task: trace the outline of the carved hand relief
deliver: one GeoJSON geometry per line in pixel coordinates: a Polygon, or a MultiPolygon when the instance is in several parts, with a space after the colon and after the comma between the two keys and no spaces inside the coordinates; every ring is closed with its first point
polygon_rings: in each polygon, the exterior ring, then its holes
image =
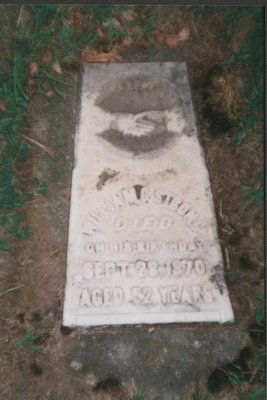
{"type": "Polygon", "coordinates": [[[177,135],[177,118],[180,117],[180,131],[186,124],[181,115],[177,116],[171,110],[177,107],[178,96],[174,85],[167,80],[162,79],[158,80],[154,77],[150,75],[130,75],[125,77],[115,79],[105,84],[101,88],[100,93],[96,99],[95,104],[105,112],[109,117],[109,128],[97,134],[99,137],[119,149],[136,155],[170,147],[177,135]]]}
{"type": "Polygon", "coordinates": [[[83,81],[85,88],[82,92],[80,116],[80,123],[75,147],[76,161],[73,175],[68,255],[67,282],[64,309],[64,325],[94,326],[99,325],[212,321],[224,322],[234,320],[224,279],[222,256],[218,239],[209,181],[203,157],[203,153],[196,136],[184,135],[185,130],[196,131],[185,66],[181,63],[150,63],[144,64],[122,64],[96,65],[85,68],[83,81]]]}

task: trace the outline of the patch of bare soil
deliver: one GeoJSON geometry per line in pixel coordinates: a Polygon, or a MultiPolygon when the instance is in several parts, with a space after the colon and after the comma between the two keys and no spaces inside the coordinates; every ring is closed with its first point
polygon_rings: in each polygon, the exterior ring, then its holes
{"type": "MultiPolygon", "coordinates": [[[[24,180],[36,175],[48,183],[49,193],[47,197],[37,195],[24,208],[31,231],[31,239],[17,242],[11,254],[3,253],[1,274],[2,282],[9,291],[0,292],[1,332],[0,376],[0,400],[22,400],[125,399],[134,393],[134,381],[124,382],[124,386],[114,378],[106,382],[97,382],[93,373],[85,376],[74,374],[64,364],[68,347],[76,331],[61,326],[66,268],[67,236],[73,145],[76,84],[74,79],[72,89],[66,90],[60,113],[53,114],[53,103],[61,100],[53,98],[48,108],[43,104],[33,109],[41,123],[33,128],[32,137],[52,149],[54,158],[39,148],[33,148],[31,158],[23,168],[24,180]],[[62,142],[54,142],[53,132],[62,128],[62,142]],[[43,132],[51,132],[48,136],[42,136],[43,132]]],[[[221,69],[224,53],[214,34],[214,26],[219,30],[225,28],[220,18],[215,16],[208,17],[205,26],[197,19],[193,19],[180,7],[166,7],[160,11],[161,18],[158,25],[156,52],[168,50],[170,58],[166,61],[178,59],[182,51],[188,63],[197,118],[207,166],[209,172],[217,217],[220,241],[224,254],[226,278],[235,315],[237,321],[244,321],[248,329],[254,323],[257,300],[256,293],[263,293],[264,286],[263,231],[263,205],[259,203],[253,205],[242,215],[241,208],[244,203],[242,185],[254,184],[263,168],[263,136],[251,131],[237,147],[232,145],[229,130],[238,117],[240,109],[240,89],[243,80],[239,70],[225,74],[221,69]]],[[[142,57],[151,60],[149,55],[153,44],[141,45],[142,57]]],[[[129,21],[140,11],[138,7],[124,16],[129,21]]],[[[112,173],[102,177],[99,188],[105,184],[105,180],[116,174],[112,173]]],[[[242,31],[235,40],[235,47],[242,36],[242,31]]],[[[253,352],[258,336],[250,346],[253,352]]],[[[81,368],[78,364],[72,366],[73,371],[81,368]]],[[[230,390],[227,399],[235,398],[230,390]]]]}

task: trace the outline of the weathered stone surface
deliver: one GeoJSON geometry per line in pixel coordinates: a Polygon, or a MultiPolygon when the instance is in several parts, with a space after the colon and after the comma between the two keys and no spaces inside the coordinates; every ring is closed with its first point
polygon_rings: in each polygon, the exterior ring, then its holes
{"type": "Polygon", "coordinates": [[[217,230],[208,174],[198,139],[185,63],[154,63],[91,65],[85,69],[83,75],[80,114],[75,143],[75,166],[73,174],[69,237],[67,279],[63,321],[64,325],[87,326],[117,324],[156,323],[208,321],[226,322],[234,319],[224,280],[222,255],[217,236],[217,230]]]}
{"type": "MultiPolygon", "coordinates": [[[[34,130],[34,138],[53,150],[56,157],[52,158],[46,153],[36,147],[35,155],[34,176],[47,183],[49,188],[48,195],[42,198],[41,207],[32,206],[29,224],[34,231],[31,240],[21,244],[20,256],[26,260],[30,257],[32,261],[18,268],[20,272],[24,270],[23,281],[27,283],[25,310],[28,316],[37,311],[43,316],[52,312],[55,317],[55,331],[53,346],[49,345],[46,354],[47,358],[41,362],[47,372],[33,381],[37,385],[34,393],[40,392],[40,379],[42,379],[44,397],[47,392],[47,378],[51,384],[56,371],[60,371],[59,385],[63,386],[70,398],[78,398],[80,392],[87,393],[83,396],[90,397],[89,391],[91,386],[116,376],[123,384],[133,378],[137,389],[144,394],[146,400],[174,400],[189,398],[188,387],[207,378],[216,368],[224,369],[225,365],[235,361],[239,356],[240,350],[249,344],[246,322],[241,312],[236,313],[234,323],[221,325],[217,323],[179,324],[165,324],[155,325],[103,327],[64,329],[64,335],[60,335],[58,331],[62,321],[61,306],[63,302],[66,257],[69,198],[73,160],[72,138],[74,123],[73,119],[76,99],[76,78],[71,87],[66,86],[65,99],[51,98],[49,102],[41,96],[40,103],[34,102],[34,111],[37,121],[34,130]]],[[[147,56],[140,59],[135,52],[130,60],[157,61],[159,56],[169,59],[163,52],[158,51],[153,58],[147,56]]],[[[99,180],[99,187],[104,188],[111,171],[105,171],[99,180]]],[[[21,290],[16,295],[18,312],[22,311],[23,296],[21,290]]],[[[13,384],[15,399],[17,395],[16,386],[24,384],[24,375],[13,384]]],[[[10,265],[16,265],[17,259],[10,265]]],[[[110,397],[117,400],[119,396],[110,397]]],[[[63,76],[66,81],[68,76],[63,76]]]]}
{"type": "Polygon", "coordinates": [[[240,347],[244,347],[247,343],[247,335],[244,328],[238,323],[222,325],[216,324],[200,324],[194,326],[186,324],[164,324],[152,326],[125,326],[106,328],[101,327],[81,330],[76,330],[76,336],[73,340],[66,357],[66,366],[72,375],[80,379],[93,375],[97,383],[105,381],[111,377],[116,378],[125,386],[133,377],[136,387],[143,395],[144,399],[159,400],[183,400],[190,397],[185,393],[192,384],[200,382],[217,368],[222,367],[239,358],[240,347]]]}

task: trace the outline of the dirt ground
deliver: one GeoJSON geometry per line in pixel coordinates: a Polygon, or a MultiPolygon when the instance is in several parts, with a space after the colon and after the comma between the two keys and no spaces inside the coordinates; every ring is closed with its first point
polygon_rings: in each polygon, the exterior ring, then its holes
{"type": "MultiPolygon", "coordinates": [[[[107,327],[83,330],[62,327],[62,311],[64,296],[69,206],[73,161],[73,144],[78,93],[79,68],[63,73],[63,78],[72,84],[64,89],[64,98],[54,97],[47,99],[36,97],[31,107],[33,117],[31,137],[51,150],[50,154],[33,145],[30,159],[22,165],[21,182],[26,182],[34,176],[48,184],[48,196],[37,195],[23,207],[31,233],[30,239],[14,242],[12,253],[0,252],[1,266],[1,279],[10,291],[0,292],[1,333],[0,374],[0,400],[32,399],[36,400],[123,399],[130,398],[139,387],[133,372],[139,365],[131,365],[131,359],[115,357],[114,362],[131,367],[126,378],[109,375],[112,365],[102,377],[98,374],[105,362],[108,350],[105,341],[110,339],[120,354],[126,356],[129,351],[129,344],[119,347],[119,337],[139,338],[145,347],[150,342],[148,330],[152,327],[107,327]],[[96,342],[101,344],[99,348],[99,359],[92,357],[94,363],[83,370],[72,356],[78,347],[82,358],[96,342]],[[26,331],[32,328],[39,336],[31,342],[37,347],[36,351],[29,350],[22,341],[26,331]]],[[[175,16],[189,29],[190,38],[180,46],[173,49],[160,42],[146,46],[132,46],[121,51],[122,61],[132,62],[151,61],[187,61],[200,139],[203,146],[214,199],[220,241],[224,255],[226,279],[235,316],[235,322],[224,337],[222,327],[208,330],[203,323],[199,329],[209,333],[203,341],[212,341],[215,334],[220,338],[222,347],[218,357],[205,366],[204,361],[196,362],[200,356],[208,359],[208,354],[196,353],[190,355],[196,366],[196,374],[191,371],[183,382],[183,400],[190,399],[197,381],[205,389],[208,377],[214,372],[239,358],[242,352],[245,363],[253,364],[258,347],[264,347],[264,339],[258,335],[251,337],[248,330],[255,321],[257,296],[264,293],[264,234],[263,203],[255,203],[242,214],[244,203],[242,185],[254,185],[263,169],[263,135],[250,131],[239,145],[232,145],[228,125],[234,122],[238,108],[238,95],[243,80],[238,70],[223,75],[220,70],[223,54],[212,33],[214,24],[219,22],[212,16],[205,27],[187,16],[177,6],[175,16]],[[213,127],[211,119],[207,118],[206,99],[219,119],[223,108],[225,120],[220,122],[227,132],[220,132],[213,127]],[[231,340],[234,345],[229,347],[231,340]]],[[[164,378],[173,375],[172,364],[167,359],[158,376],[156,372],[159,362],[152,348],[154,357],[146,376],[152,382],[144,384],[145,399],[167,398],[167,389],[157,398],[159,391],[153,379],[153,375],[164,378]]],[[[220,394],[209,398],[235,399],[236,393],[232,385],[219,377],[217,385],[222,387],[220,394]]],[[[188,325],[182,327],[174,325],[169,327],[172,336],[179,330],[181,336],[192,335],[193,342],[198,339],[195,327],[188,325]]],[[[174,29],[170,21],[172,12],[166,7],[162,12],[162,25],[166,31],[174,29]],[[167,28],[163,21],[168,21],[167,28]]],[[[156,326],[150,337],[153,343],[157,343],[168,327],[162,328],[156,326]]],[[[251,377],[255,373],[257,385],[257,369],[252,365],[251,377]]],[[[135,363],[138,355],[132,357],[135,363]]],[[[193,367],[189,364],[187,372],[193,367]]],[[[139,351],[144,351],[141,344],[139,351]]]]}

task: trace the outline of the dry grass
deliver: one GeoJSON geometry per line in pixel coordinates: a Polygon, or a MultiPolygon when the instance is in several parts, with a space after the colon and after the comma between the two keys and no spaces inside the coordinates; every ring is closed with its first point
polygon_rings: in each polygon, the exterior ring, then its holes
{"type": "MultiPolygon", "coordinates": [[[[2,320],[0,343],[3,349],[0,358],[0,376],[5,378],[0,384],[0,398],[4,400],[49,399],[53,398],[63,400],[66,393],[71,400],[117,400],[131,397],[136,390],[134,381],[109,386],[102,385],[97,392],[93,390],[97,384],[97,380],[93,373],[79,376],[72,374],[66,365],[67,352],[72,340],[78,333],[74,332],[67,336],[61,335],[62,305],[64,294],[66,246],[60,247],[54,244],[60,241],[53,228],[47,200],[37,196],[26,210],[28,222],[32,226],[33,237],[30,242],[15,245],[14,256],[5,263],[10,266],[1,275],[7,289],[2,292],[1,304],[2,320]],[[43,344],[44,354],[36,354],[17,347],[17,343],[23,332],[33,324],[32,315],[37,312],[48,317],[45,325],[40,327],[40,333],[49,335],[43,344]],[[43,375],[35,376],[29,368],[34,362],[43,369],[43,375]],[[25,323],[19,322],[17,315],[24,312],[25,323]],[[27,390],[21,394],[16,390],[25,386],[27,390]],[[17,356],[12,358],[14,351],[17,356]]],[[[204,78],[212,66],[223,63],[226,52],[224,45],[218,38],[217,32],[222,32],[225,28],[221,13],[206,18],[204,23],[200,17],[192,18],[184,7],[157,6],[152,8],[148,6],[145,12],[155,15],[155,31],[154,39],[160,39],[163,47],[184,49],[187,59],[207,165],[210,172],[215,203],[218,207],[218,219],[220,236],[225,251],[227,279],[237,317],[250,323],[256,308],[256,302],[252,295],[260,285],[259,275],[263,267],[261,248],[263,242],[262,209],[260,204],[243,217],[238,213],[243,201],[239,198],[241,185],[249,179],[254,180],[257,172],[262,168],[263,154],[262,138],[249,132],[245,141],[235,148],[230,147],[230,135],[215,138],[210,135],[206,121],[201,118],[203,103],[201,92],[204,78]],[[235,281],[235,274],[240,271],[239,259],[245,248],[249,250],[258,261],[257,267],[243,276],[241,282],[235,281]],[[234,245],[228,243],[235,233],[241,241],[234,245]],[[188,32],[187,40],[177,40],[184,29],[188,32]]],[[[138,28],[130,25],[134,21],[139,21],[144,10],[142,6],[131,6],[125,20],[130,24],[125,37],[108,41],[103,28],[99,28],[99,35],[102,41],[97,49],[84,50],[85,62],[121,61],[124,49],[136,45],[135,39],[138,34],[138,28]]],[[[229,117],[234,120],[239,117],[242,100],[240,96],[242,81],[240,70],[236,69],[219,74],[214,80],[214,101],[223,105],[229,117]]],[[[248,28],[248,23],[244,19],[238,27],[232,43],[233,49],[237,50],[248,28]]],[[[32,171],[38,167],[39,152],[35,152],[32,158],[23,170],[23,180],[31,179],[32,171]]],[[[82,29],[83,17],[76,8],[70,21],[78,30],[82,29]]],[[[32,144],[40,153],[45,152],[52,156],[51,148],[28,136],[32,144]]],[[[96,328],[89,331],[91,335],[104,331],[111,336],[117,334],[113,329],[96,328]]],[[[138,43],[145,50],[153,45],[143,37],[138,43]]],[[[185,400],[191,400],[195,388],[188,389],[185,400]]],[[[62,196],[68,206],[69,187],[62,196]]],[[[123,25],[123,19],[118,21],[123,25]]]]}

